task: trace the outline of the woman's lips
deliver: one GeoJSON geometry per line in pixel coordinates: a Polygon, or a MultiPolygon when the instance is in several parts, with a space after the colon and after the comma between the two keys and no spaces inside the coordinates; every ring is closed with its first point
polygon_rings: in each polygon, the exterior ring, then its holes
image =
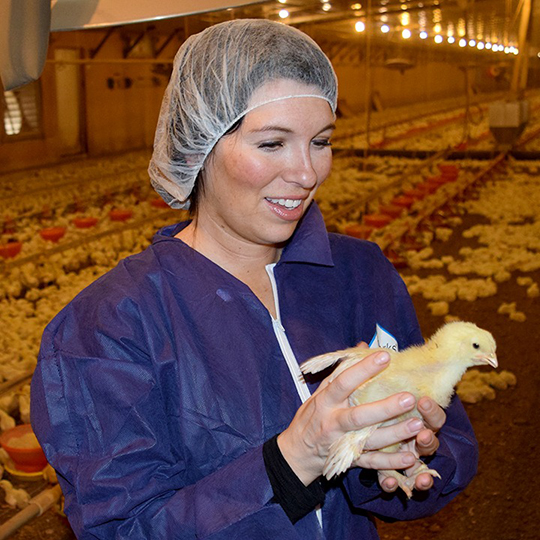
{"type": "Polygon", "coordinates": [[[303,215],[304,199],[288,199],[268,198],[268,197],[264,199],[272,212],[285,221],[297,221],[303,215]]]}

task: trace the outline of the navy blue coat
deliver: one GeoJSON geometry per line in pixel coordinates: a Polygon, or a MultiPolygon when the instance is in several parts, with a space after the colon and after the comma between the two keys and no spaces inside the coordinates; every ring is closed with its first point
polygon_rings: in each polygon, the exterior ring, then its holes
{"type": "MultiPolygon", "coordinates": [[[[469,422],[457,398],[449,408],[447,423],[439,434],[441,445],[430,464],[443,476],[422,500],[403,501],[399,496],[385,496],[372,476],[356,468],[329,485],[323,509],[323,532],[313,511],[293,526],[279,505],[271,501],[273,495],[262,458],[262,443],[287,427],[301,403],[274,332],[270,314],[247,286],[173,236],[187,223],[161,229],[148,249],[127,259],[83,291],[54,318],[44,333],[38,365],[32,383],[32,424],[49,461],[57,471],[65,497],[65,511],[77,536],[86,539],[305,539],[378,539],[371,514],[394,519],[412,519],[434,513],[466,486],[476,471],[477,445],[469,422]]],[[[320,211],[312,204],[274,268],[283,327],[299,364],[314,355],[372,341],[377,323],[393,335],[401,348],[423,340],[409,295],[399,275],[374,244],[326,232],[320,211]]]]}

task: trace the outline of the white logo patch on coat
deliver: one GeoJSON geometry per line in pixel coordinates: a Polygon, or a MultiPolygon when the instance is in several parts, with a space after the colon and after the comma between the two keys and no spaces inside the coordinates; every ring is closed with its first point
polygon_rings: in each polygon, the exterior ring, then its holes
{"type": "Polygon", "coordinates": [[[397,341],[391,333],[378,324],[376,324],[376,331],[369,345],[370,348],[387,348],[393,350],[397,352],[399,350],[397,341]]]}

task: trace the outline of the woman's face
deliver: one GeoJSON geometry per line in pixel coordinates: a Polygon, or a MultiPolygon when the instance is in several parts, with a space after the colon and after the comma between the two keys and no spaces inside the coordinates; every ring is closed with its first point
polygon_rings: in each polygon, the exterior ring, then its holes
{"type": "MultiPolygon", "coordinates": [[[[334,119],[329,105],[324,99],[300,97],[280,100],[258,107],[247,114],[237,131],[223,137],[216,145],[205,165],[204,175],[204,189],[201,195],[197,216],[198,225],[213,229],[217,238],[269,246],[278,245],[288,240],[311,201],[317,189],[330,173],[332,158],[329,140],[334,128],[334,119]]],[[[273,85],[281,91],[293,93],[313,93],[313,88],[296,82],[282,80],[264,85],[253,96],[252,103],[256,103],[257,95],[266,95],[273,85]]]]}

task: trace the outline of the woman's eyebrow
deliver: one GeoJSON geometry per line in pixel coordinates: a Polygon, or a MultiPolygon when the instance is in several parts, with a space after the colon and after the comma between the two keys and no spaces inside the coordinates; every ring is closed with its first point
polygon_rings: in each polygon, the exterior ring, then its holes
{"type": "MultiPolygon", "coordinates": [[[[286,133],[292,133],[293,131],[292,129],[277,125],[267,125],[257,129],[253,129],[248,132],[251,133],[261,133],[274,131],[286,133]]],[[[334,123],[329,124],[318,132],[321,133],[330,129],[334,130],[336,127],[334,123]]]]}
{"type": "Polygon", "coordinates": [[[263,128],[253,129],[248,132],[251,133],[261,133],[265,132],[276,131],[286,133],[291,133],[294,131],[293,130],[281,126],[273,125],[268,125],[266,126],[261,127],[263,128]]]}

